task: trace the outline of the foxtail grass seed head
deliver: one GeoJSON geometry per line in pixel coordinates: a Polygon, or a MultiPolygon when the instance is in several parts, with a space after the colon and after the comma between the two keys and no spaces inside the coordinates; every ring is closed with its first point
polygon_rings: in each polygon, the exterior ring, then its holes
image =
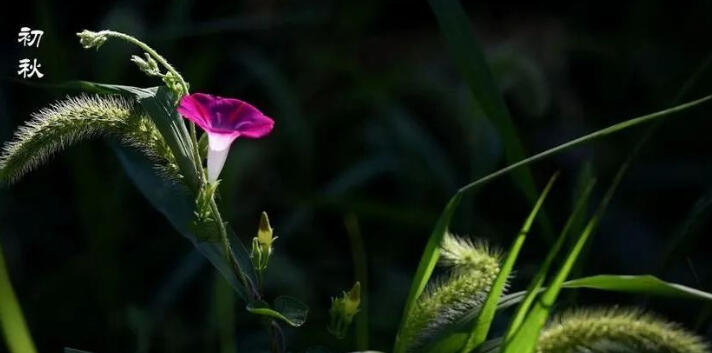
{"type": "Polygon", "coordinates": [[[490,265],[495,262],[499,263],[502,254],[497,250],[491,249],[487,243],[483,241],[473,240],[468,237],[460,237],[447,232],[444,237],[441,246],[441,252],[439,260],[440,265],[447,267],[451,267],[462,270],[470,267],[475,268],[479,268],[490,265]]]}
{"type": "Polygon", "coordinates": [[[357,281],[349,292],[343,292],[342,297],[332,298],[332,301],[330,311],[330,321],[327,329],[331,334],[340,339],[343,339],[348,331],[354,316],[359,312],[361,295],[360,288],[360,282],[357,281]]]}
{"type": "Polygon", "coordinates": [[[77,33],[77,35],[80,39],[80,43],[85,49],[89,49],[94,48],[98,50],[101,46],[107,39],[106,35],[100,32],[95,32],[87,30],[83,30],[82,32],[77,33]]]}
{"type": "Polygon", "coordinates": [[[154,162],[159,173],[166,178],[173,181],[181,179],[174,155],[153,123],[135,103],[120,96],[94,95],[81,95],[57,102],[33,114],[31,119],[18,129],[13,139],[5,144],[0,155],[0,182],[13,182],[45,161],[55,153],[77,142],[96,136],[108,136],[117,137],[121,142],[142,152],[154,162]]]}
{"type": "Polygon", "coordinates": [[[407,317],[401,335],[401,339],[408,344],[408,350],[413,350],[426,342],[443,328],[459,319],[466,313],[478,309],[486,298],[490,288],[500,270],[499,262],[500,258],[498,252],[494,251],[484,242],[471,240],[446,233],[441,246],[441,264],[449,268],[451,273],[442,275],[432,281],[417,300],[413,308],[407,317]]]}
{"type": "Polygon", "coordinates": [[[13,139],[5,144],[0,155],[0,181],[7,182],[15,181],[28,172],[45,161],[55,153],[78,141],[99,135],[119,132],[136,113],[132,102],[117,96],[94,96],[83,95],[57,102],[33,114],[31,119],[17,130],[13,139]]]}
{"type": "Polygon", "coordinates": [[[687,331],[677,324],[672,323],[637,309],[622,309],[614,307],[599,309],[579,309],[566,312],[553,319],[541,333],[538,342],[537,353],[608,352],[630,351],[652,353],[710,353],[710,346],[699,337],[687,331]]]}

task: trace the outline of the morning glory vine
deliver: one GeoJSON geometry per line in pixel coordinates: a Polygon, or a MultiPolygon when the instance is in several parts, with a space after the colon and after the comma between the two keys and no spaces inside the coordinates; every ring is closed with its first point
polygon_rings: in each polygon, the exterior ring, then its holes
{"type": "Polygon", "coordinates": [[[274,121],[247,102],[203,93],[190,93],[188,83],[170,63],[150,46],[130,35],[108,30],[96,32],[85,30],[77,34],[84,49],[98,49],[111,38],[129,42],[144,51],[143,56],[132,55],[131,61],[148,76],[160,78],[164,86],[145,88],[109,84],[87,83],[97,94],[83,93],[76,97],[66,99],[38,112],[15,134],[14,139],[6,144],[0,156],[0,180],[11,183],[69,145],[94,136],[114,137],[124,145],[140,151],[153,167],[146,171],[141,161],[118,149],[118,156],[129,174],[152,204],[163,213],[180,233],[190,240],[227,280],[247,304],[246,309],[262,318],[271,338],[272,352],[282,353],[286,349],[280,321],[296,328],[305,322],[309,308],[296,299],[284,296],[277,297],[272,305],[264,300],[261,283],[273,251],[275,237],[266,212],[262,214],[249,252],[224,221],[216,200],[219,194],[219,176],[233,142],[238,138],[263,138],[274,128],[274,121]],[[207,153],[200,153],[204,145],[198,138],[196,125],[204,131],[207,153]]]}

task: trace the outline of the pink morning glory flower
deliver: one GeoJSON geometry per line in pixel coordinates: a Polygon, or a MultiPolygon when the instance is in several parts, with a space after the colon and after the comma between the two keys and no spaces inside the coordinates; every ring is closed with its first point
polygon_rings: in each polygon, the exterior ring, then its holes
{"type": "Polygon", "coordinates": [[[260,138],[270,133],[274,125],[274,121],[246,102],[237,99],[227,98],[200,93],[195,93],[182,97],[177,108],[178,112],[187,119],[195,123],[207,133],[209,144],[207,160],[208,179],[212,182],[216,181],[224,165],[231,144],[237,137],[260,138]]]}

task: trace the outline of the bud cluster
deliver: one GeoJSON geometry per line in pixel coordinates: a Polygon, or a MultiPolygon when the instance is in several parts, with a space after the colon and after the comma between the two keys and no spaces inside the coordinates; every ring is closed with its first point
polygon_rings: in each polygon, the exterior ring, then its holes
{"type": "Polygon", "coordinates": [[[349,292],[343,292],[342,297],[333,298],[329,314],[330,314],[330,322],[327,329],[331,334],[340,339],[344,338],[352,321],[354,316],[359,312],[360,300],[360,282],[357,281],[353,287],[349,292]]]}

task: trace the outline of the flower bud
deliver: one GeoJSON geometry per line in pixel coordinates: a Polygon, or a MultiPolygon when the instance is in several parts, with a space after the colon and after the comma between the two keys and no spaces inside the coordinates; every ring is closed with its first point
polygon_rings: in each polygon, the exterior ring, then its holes
{"type": "Polygon", "coordinates": [[[332,298],[332,302],[329,314],[330,314],[330,322],[327,329],[331,334],[340,339],[344,338],[352,321],[354,316],[358,313],[360,304],[360,282],[357,281],[353,287],[349,292],[343,292],[343,296],[336,298],[332,298]]]}
{"type": "Polygon", "coordinates": [[[101,45],[107,40],[106,36],[100,32],[95,32],[87,30],[77,33],[77,35],[80,39],[81,45],[86,49],[95,48],[98,50],[101,45]]]}
{"type": "Polygon", "coordinates": [[[278,238],[273,236],[273,229],[270,224],[268,216],[266,212],[262,212],[258,229],[257,236],[253,238],[251,253],[251,257],[254,265],[258,271],[262,272],[267,268],[272,252],[272,243],[278,238]]]}
{"type": "Polygon", "coordinates": [[[131,57],[131,61],[137,64],[140,70],[150,76],[160,76],[161,74],[157,63],[148,53],[144,53],[146,59],[145,60],[138,56],[134,55],[131,57]]]}

